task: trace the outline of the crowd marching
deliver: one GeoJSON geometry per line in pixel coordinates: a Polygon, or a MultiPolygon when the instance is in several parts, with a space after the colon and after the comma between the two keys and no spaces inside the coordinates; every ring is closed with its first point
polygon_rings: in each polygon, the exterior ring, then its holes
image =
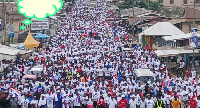
{"type": "MultiPolygon", "coordinates": [[[[71,11],[61,22],[56,35],[51,38],[48,43],[49,46],[41,50],[36,52],[34,60],[25,61],[21,60],[17,65],[11,65],[12,63],[8,62],[2,64],[6,70],[5,74],[1,80],[1,94],[0,105],[5,108],[54,108],[171,108],[169,107],[178,108],[181,103],[192,108],[200,108],[200,99],[198,94],[200,93],[200,81],[195,81],[197,71],[194,68],[190,73],[187,69],[187,78],[183,80],[180,76],[174,77],[169,71],[165,65],[148,46],[142,49],[140,45],[134,47],[134,51],[130,52],[123,52],[123,47],[126,46],[130,36],[121,24],[111,23],[106,22],[108,18],[115,18],[115,15],[110,11],[106,2],[98,0],[96,8],[92,9],[89,8],[90,0],[77,0],[71,11]],[[155,83],[148,79],[141,81],[134,76],[132,72],[136,69],[150,69],[155,75],[155,83]],[[37,67],[43,67],[43,72],[36,75],[38,77],[33,80],[22,79],[22,77],[32,66],[37,67]]],[[[181,60],[180,64],[180,68],[184,68],[185,63],[181,60]]]]}

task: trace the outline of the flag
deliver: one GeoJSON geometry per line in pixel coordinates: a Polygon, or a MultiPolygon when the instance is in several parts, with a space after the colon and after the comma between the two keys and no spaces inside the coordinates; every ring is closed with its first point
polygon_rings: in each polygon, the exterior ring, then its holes
{"type": "Polygon", "coordinates": [[[150,54],[153,56],[156,56],[156,53],[152,50],[150,54]]]}
{"type": "Polygon", "coordinates": [[[166,86],[165,83],[167,82],[168,78],[169,77],[166,77],[163,82],[162,85],[162,86],[166,86]]]}
{"type": "Polygon", "coordinates": [[[122,62],[120,58],[119,60],[119,64],[122,64],[122,62]]]}
{"type": "Polygon", "coordinates": [[[6,89],[4,85],[1,85],[1,89],[2,91],[6,91],[6,89]]]}
{"type": "Polygon", "coordinates": [[[20,95],[20,93],[17,89],[11,88],[10,87],[10,92],[11,94],[16,96],[16,97],[20,95]]]}
{"type": "Polygon", "coordinates": [[[118,76],[115,74],[113,77],[113,83],[116,85],[118,85],[118,76]]]}

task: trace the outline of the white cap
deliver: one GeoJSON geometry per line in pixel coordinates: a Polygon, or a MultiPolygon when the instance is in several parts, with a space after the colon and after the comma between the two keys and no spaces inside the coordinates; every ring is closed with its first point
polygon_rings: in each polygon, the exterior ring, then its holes
{"type": "Polygon", "coordinates": [[[60,92],[60,90],[57,90],[57,92],[60,92]]]}
{"type": "Polygon", "coordinates": [[[124,93],[122,96],[123,97],[125,97],[124,93]]]}

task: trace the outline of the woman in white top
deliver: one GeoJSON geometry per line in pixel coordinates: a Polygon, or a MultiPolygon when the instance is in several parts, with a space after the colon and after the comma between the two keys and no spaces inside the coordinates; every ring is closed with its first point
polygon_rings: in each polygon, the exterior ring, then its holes
{"type": "Polygon", "coordinates": [[[93,108],[93,100],[91,92],[88,97],[87,106],[87,108],[93,108]]]}
{"type": "Polygon", "coordinates": [[[44,94],[40,95],[42,96],[39,101],[39,104],[40,108],[46,108],[46,104],[47,102],[44,94]]]}

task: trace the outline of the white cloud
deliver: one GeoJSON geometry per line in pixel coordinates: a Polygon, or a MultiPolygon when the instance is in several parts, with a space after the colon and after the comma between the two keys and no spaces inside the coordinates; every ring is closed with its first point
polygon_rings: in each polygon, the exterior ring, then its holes
{"type": "Polygon", "coordinates": [[[43,19],[48,16],[46,15],[50,15],[50,16],[54,14],[59,10],[57,9],[61,9],[62,7],[62,2],[63,4],[62,0],[18,0],[18,5],[19,13],[20,13],[26,16],[27,17],[34,17],[38,19],[43,19]]]}

